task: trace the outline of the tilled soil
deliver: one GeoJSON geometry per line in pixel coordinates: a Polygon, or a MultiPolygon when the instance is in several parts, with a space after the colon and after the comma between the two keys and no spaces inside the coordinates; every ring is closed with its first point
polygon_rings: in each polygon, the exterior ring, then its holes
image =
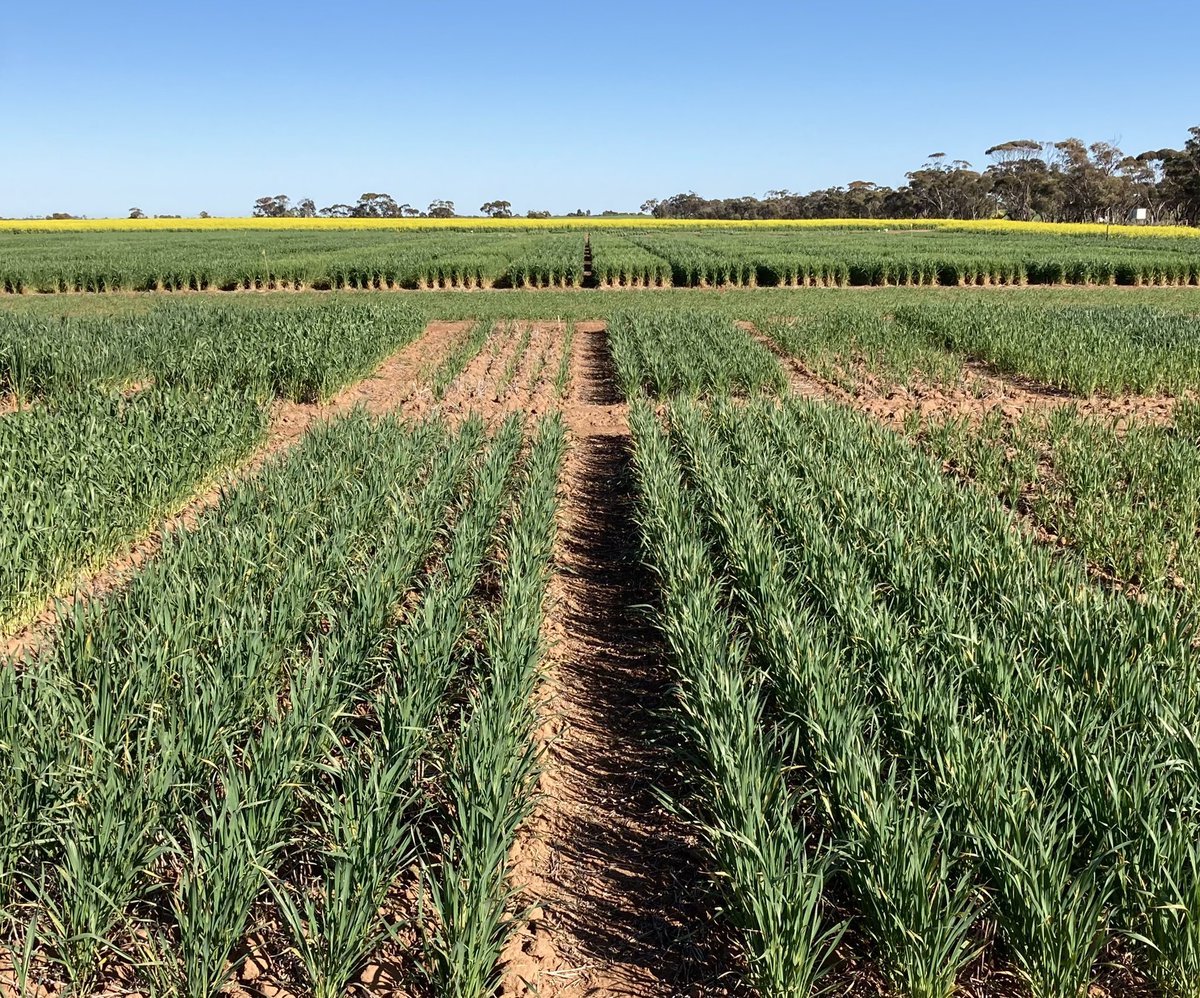
{"type": "Polygon", "coordinates": [[[793,393],[802,397],[832,399],[876,418],[895,429],[904,428],[907,418],[951,418],[977,422],[994,413],[1011,422],[1030,412],[1041,412],[1072,405],[1081,415],[1115,421],[1119,429],[1134,423],[1168,425],[1173,419],[1174,398],[1154,396],[1136,396],[1080,398],[1029,379],[1000,372],[994,366],[980,362],[967,362],[958,384],[937,384],[913,378],[908,387],[886,384],[860,365],[845,373],[855,386],[853,391],[814,372],[801,361],[782,350],[749,321],[737,324],[779,357],[787,373],[793,393]]]}
{"type": "Polygon", "coordinates": [[[551,321],[537,321],[530,323],[503,324],[496,327],[482,349],[450,386],[438,408],[449,419],[463,418],[472,413],[480,414],[488,425],[495,425],[511,414],[517,413],[534,418],[549,413],[559,406],[554,383],[562,357],[565,323],[551,321]],[[524,333],[529,330],[529,343],[521,350],[524,333]],[[516,365],[511,378],[505,378],[514,361],[516,365]],[[547,359],[541,370],[537,370],[542,356],[547,359]]]}
{"type": "Polygon", "coordinates": [[[661,646],[642,609],[653,601],[653,587],[638,552],[626,406],[618,400],[602,324],[579,324],[564,414],[570,441],[562,481],[561,517],[546,629],[551,645],[538,738],[545,752],[538,807],[514,850],[514,880],[532,911],[505,952],[504,995],[525,998],[577,995],[695,996],[728,994],[721,978],[733,962],[712,920],[709,884],[686,825],[663,807],[657,792],[676,783],[675,759],[664,739],[662,718],[671,694],[661,646]]]}
{"type": "Polygon", "coordinates": [[[127,583],[161,548],[164,536],[171,531],[192,529],[203,512],[215,505],[228,487],[253,475],[268,461],[292,448],[314,424],[362,406],[374,415],[399,410],[411,416],[420,416],[428,403],[420,397],[419,387],[427,368],[447,354],[471,326],[470,322],[436,322],[429,324],[423,335],[388,358],[372,375],[344,389],[325,405],[278,402],[272,406],[265,442],[237,467],[212,483],[164,521],[97,572],[79,578],[73,594],[64,600],[50,599],[30,624],[0,643],[0,662],[36,653],[53,632],[61,609],[100,598],[127,583]]]}

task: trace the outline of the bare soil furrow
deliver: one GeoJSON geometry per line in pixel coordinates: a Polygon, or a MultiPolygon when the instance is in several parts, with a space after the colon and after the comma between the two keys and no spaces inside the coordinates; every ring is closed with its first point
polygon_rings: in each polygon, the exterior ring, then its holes
{"type": "Polygon", "coordinates": [[[578,323],[569,392],[564,407],[570,446],[563,473],[561,519],[547,630],[551,646],[538,738],[545,747],[540,804],[514,850],[514,880],[533,911],[506,951],[506,996],[669,996],[725,994],[720,975],[731,963],[714,926],[708,880],[686,826],[662,807],[657,791],[677,783],[676,759],[664,741],[662,719],[670,694],[670,681],[662,659],[663,650],[642,609],[653,601],[653,588],[638,551],[627,410],[617,393],[602,323],[578,323]]]}
{"type": "Polygon", "coordinates": [[[493,328],[483,346],[449,386],[437,408],[449,416],[464,416],[476,411],[489,422],[499,418],[500,414],[495,404],[499,399],[499,383],[518,346],[520,338],[514,323],[500,323],[493,328]]]}

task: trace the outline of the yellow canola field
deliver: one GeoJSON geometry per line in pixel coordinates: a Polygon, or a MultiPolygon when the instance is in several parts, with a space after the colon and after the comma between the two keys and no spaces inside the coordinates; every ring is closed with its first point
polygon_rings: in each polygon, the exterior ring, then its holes
{"type": "Polygon", "coordinates": [[[672,228],[765,229],[799,230],[804,229],[939,230],[987,233],[1022,233],[1048,235],[1103,235],[1107,231],[1119,236],[1185,238],[1200,237],[1200,229],[1181,226],[1106,225],[1098,223],[1066,223],[1022,222],[999,219],[968,221],[949,219],[819,219],[752,221],[661,219],[646,217],[613,217],[598,216],[542,219],[449,218],[445,219],[275,218],[232,218],[72,219],[68,220],[18,219],[0,220],[0,232],[181,231],[262,230],[529,230],[615,228],[668,229],[672,228]]]}

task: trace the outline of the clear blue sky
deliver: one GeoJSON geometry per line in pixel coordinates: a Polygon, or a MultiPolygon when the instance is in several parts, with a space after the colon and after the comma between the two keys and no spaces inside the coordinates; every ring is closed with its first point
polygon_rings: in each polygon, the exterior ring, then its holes
{"type": "Polygon", "coordinates": [[[709,198],[786,188],[801,191],[862,179],[896,185],[933,150],[982,165],[987,146],[1013,138],[1115,140],[1128,152],[1183,144],[1188,126],[1200,124],[1200,5],[1194,2],[1030,2],[691,2],[377,3],[102,3],[67,1],[8,4],[0,26],[0,81],[5,121],[0,132],[0,216],[59,212],[119,216],[135,205],[150,213],[245,215],[258,195],[312,196],[319,206],[380,190],[422,208],[433,198],[451,198],[464,213],[495,197],[511,200],[515,210],[635,210],[643,200],[693,189],[709,198]]]}

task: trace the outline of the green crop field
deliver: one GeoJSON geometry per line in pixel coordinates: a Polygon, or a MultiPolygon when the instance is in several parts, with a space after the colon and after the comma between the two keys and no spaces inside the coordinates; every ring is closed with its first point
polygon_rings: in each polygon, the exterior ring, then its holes
{"type": "Polygon", "coordinates": [[[85,231],[0,231],[0,293],[286,289],[528,289],[562,287],[692,287],[1078,284],[1076,285],[1200,285],[1200,241],[1183,235],[1145,235],[1120,228],[1112,238],[1093,232],[1057,232],[1047,226],[983,231],[936,228],[801,228],[759,223],[752,227],[605,225],[594,228],[533,226],[476,227],[464,219],[457,228],[285,229],[223,227],[203,230],[85,231]],[[585,238],[592,248],[592,272],[584,274],[585,238]]]}
{"type": "Polygon", "coordinates": [[[543,998],[617,993],[597,975],[615,953],[653,975],[623,992],[799,998],[824,994],[910,998],[1197,998],[1200,978],[1200,288],[1200,240],[1125,233],[646,225],[595,226],[0,232],[0,762],[0,995],[543,998]]]}

